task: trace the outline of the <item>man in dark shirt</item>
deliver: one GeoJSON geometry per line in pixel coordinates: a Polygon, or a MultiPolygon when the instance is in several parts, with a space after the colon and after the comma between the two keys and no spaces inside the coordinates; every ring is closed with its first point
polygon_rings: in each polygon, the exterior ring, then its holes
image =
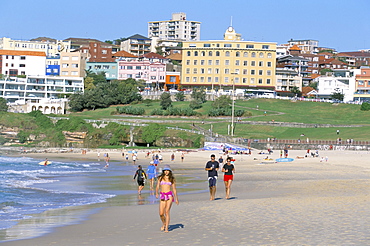
{"type": "Polygon", "coordinates": [[[216,189],[216,183],[218,175],[217,170],[218,172],[219,167],[219,163],[215,160],[215,155],[213,154],[209,157],[211,157],[211,160],[206,163],[206,165],[205,170],[208,171],[208,176],[210,195],[210,199],[211,201],[215,199],[216,189]]]}

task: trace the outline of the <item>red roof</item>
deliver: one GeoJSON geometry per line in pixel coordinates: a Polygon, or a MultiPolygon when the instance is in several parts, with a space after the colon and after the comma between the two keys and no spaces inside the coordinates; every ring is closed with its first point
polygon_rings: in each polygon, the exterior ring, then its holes
{"type": "Polygon", "coordinates": [[[154,59],[166,59],[166,58],[156,53],[152,52],[148,53],[147,53],[142,56],[142,57],[154,59]]]}
{"type": "Polygon", "coordinates": [[[42,56],[46,57],[46,56],[45,52],[35,51],[28,51],[10,50],[0,50],[0,55],[4,55],[21,56],[42,56]]]}
{"type": "Polygon", "coordinates": [[[138,57],[126,51],[122,50],[117,52],[112,56],[115,57],[127,57],[136,58],[138,57]]]}

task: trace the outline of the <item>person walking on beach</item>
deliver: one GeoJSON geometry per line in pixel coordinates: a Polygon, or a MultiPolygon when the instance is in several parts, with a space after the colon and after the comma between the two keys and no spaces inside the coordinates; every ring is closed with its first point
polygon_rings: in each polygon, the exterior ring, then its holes
{"type": "Polygon", "coordinates": [[[215,155],[213,154],[211,154],[211,160],[206,163],[206,165],[205,170],[208,171],[208,178],[210,194],[210,199],[211,201],[215,199],[216,189],[216,183],[218,175],[219,164],[215,159],[215,155]]]}
{"type": "Polygon", "coordinates": [[[185,161],[184,160],[184,153],[182,153],[181,156],[181,162],[185,161]]]}
{"type": "Polygon", "coordinates": [[[166,165],[163,169],[162,174],[158,178],[156,189],[156,199],[160,194],[159,210],[159,214],[162,224],[161,231],[168,232],[168,229],[170,221],[170,209],[174,200],[178,206],[179,203],[176,188],[176,184],[175,179],[172,173],[170,166],[166,165]]]}
{"type": "Polygon", "coordinates": [[[145,180],[147,177],[147,176],[143,169],[142,171],[142,167],[143,166],[139,165],[137,170],[136,170],[135,174],[133,178],[135,180],[137,177],[138,189],[138,194],[141,194],[141,192],[144,187],[145,180]]]}
{"type": "Polygon", "coordinates": [[[225,165],[223,165],[222,172],[224,172],[224,180],[226,195],[226,199],[230,199],[230,192],[231,186],[233,179],[233,175],[235,172],[234,162],[231,157],[228,157],[226,161],[225,165]]]}
{"type": "Polygon", "coordinates": [[[147,169],[147,173],[150,185],[150,190],[153,191],[154,189],[154,182],[157,175],[156,167],[154,166],[154,162],[152,161],[151,160],[150,164],[147,169]]]}

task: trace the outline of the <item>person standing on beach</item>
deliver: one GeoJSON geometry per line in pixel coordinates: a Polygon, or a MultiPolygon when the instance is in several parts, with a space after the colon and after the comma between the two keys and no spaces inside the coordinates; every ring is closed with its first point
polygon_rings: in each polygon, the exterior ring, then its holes
{"type": "Polygon", "coordinates": [[[184,160],[184,153],[182,153],[181,156],[181,162],[185,161],[184,160]]]}
{"type": "Polygon", "coordinates": [[[226,199],[230,199],[230,192],[231,186],[233,179],[233,174],[235,171],[234,162],[231,157],[228,157],[226,161],[225,165],[223,165],[222,172],[224,172],[224,180],[226,195],[226,199]]]}
{"type": "Polygon", "coordinates": [[[163,168],[163,172],[158,178],[156,189],[156,197],[157,199],[159,194],[160,196],[159,211],[159,215],[163,225],[162,224],[161,231],[168,232],[168,229],[170,221],[170,209],[174,200],[178,206],[179,203],[176,188],[176,184],[175,179],[172,173],[171,167],[167,165],[163,168]],[[160,193],[158,193],[159,191],[160,189],[160,193]]]}
{"type": "Polygon", "coordinates": [[[216,183],[218,175],[219,164],[215,159],[215,155],[213,154],[211,154],[211,160],[206,163],[206,165],[205,170],[208,171],[208,178],[210,194],[210,199],[211,201],[215,199],[216,189],[216,183]]]}
{"type": "Polygon", "coordinates": [[[138,190],[138,194],[141,194],[141,192],[144,187],[145,180],[147,177],[147,176],[143,169],[142,171],[142,167],[143,166],[139,165],[137,170],[136,170],[135,174],[133,178],[135,180],[137,176],[138,190]]]}
{"type": "Polygon", "coordinates": [[[147,169],[147,173],[150,185],[150,190],[153,191],[154,189],[154,182],[157,175],[156,167],[154,166],[154,162],[152,161],[151,160],[150,164],[147,169]]]}

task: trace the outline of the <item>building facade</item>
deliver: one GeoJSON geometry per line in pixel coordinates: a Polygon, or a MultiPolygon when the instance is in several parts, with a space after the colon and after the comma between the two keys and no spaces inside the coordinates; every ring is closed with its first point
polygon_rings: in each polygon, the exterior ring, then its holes
{"type": "Polygon", "coordinates": [[[360,72],[360,73],[356,75],[355,90],[354,96],[354,100],[362,101],[366,101],[369,102],[370,100],[370,67],[361,67],[360,72]]]}
{"type": "Polygon", "coordinates": [[[13,40],[9,38],[4,37],[0,39],[0,49],[6,50],[29,51],[44,52],[48,56],[54,56],[62,52],[68,52],[70,49],[71,42],[67,40],[58,40],[47,38],[39,38],[31,40],[13,40]]]}
{"type": "Polygon", "coordinates": [[[151,52],[151,39],[138,34],[137,34],[127,38],[126,40],[121,42],[121,50],[123,50],[132,54],[138,57],[151,52]]]}
{"type": "Polygon", "coordinates": [[[292,40],[288,41],[290,47],[291,46],[295,45],[298,46],[300,48],[303,54],[317,54],[319,50],[318,48],[319,42],[320,41],[314,40],[309,40],[311,39],[303,40],[296,40],[290,39],[292,40]]]}
{"type": "Polygon", "coordinates": [[[45,75],[45,69],[46,57],[45,52],[33,51],[4,50],[0,50],[0,73],[8,77],[15,77],[19,75],[45,75]]]}
{"type": "Polygon", "coordinates": [[[189,41],[183,43],[183,50],[181,86],[186,88],[204,86],[214,89],[218,88],[234,86],[237,88],[252,88],[275,89],[276,43],[264,42],[240,41],[240,35],[234,35],[234,39],[229,38],[230,33],[236,34],[233,29],[229,27],[226,32],[224,37],[228,37],[228,40],[208,41],[189,41]]]}
{"type": "Polygon", "coordinates": [[[200,40],[200,22],[194,21],[190,21],[186,20],[186,13],[172,13],[172,19],[167,21],[156,21],[148,22],[148,37],[153,38],[157,37],[161,40],[166,40],[187,41],[196,41],[200,40]]]}
{"type": "Polygon", "coordinates": [[[4,80],[0,80],[0,96],[4,98],[9,102],[33,100],[60,98],[62,94],[70,94],[78,92],[83,92],[84,88],[84,83],[83,78],[77,77],[65,77],[39,76],[28,76],[25,78],[7,78],[4,80]]]}
{"type": "Polygon", "coordinates": [[[276,68],[276,87],[275,91],[279,94],[280,93],[288,93],[295,87],[302,91],[302,77],[298,76],[298,72],[294,70],[288,69],[276,68]]]}
{"type": "Polygon", "coordinates": [[[87,53],[76,51],[74,52],[61,52],[60,55],[60,76],[65,77],[85,77],[86,62],[87,58],[87,53]]]}

